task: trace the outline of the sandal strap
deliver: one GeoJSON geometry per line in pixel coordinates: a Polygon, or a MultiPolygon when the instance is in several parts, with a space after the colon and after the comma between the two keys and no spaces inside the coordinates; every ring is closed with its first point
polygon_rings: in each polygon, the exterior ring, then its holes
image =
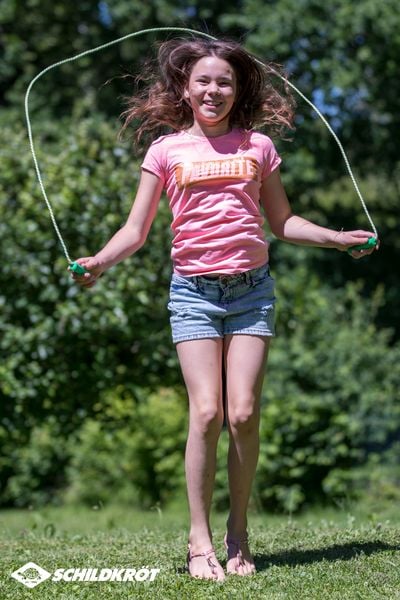
{"type": "Polygon", "coordinates": [[[211,554],[215,553],[215,549],[212,547],[208,550],[200,553],[194,554],[191,553],[191,547],[189,543],[188,545],[187,562],[187,567],[189,571],[189,564],[193,558],[201,557],[205,558],[210,569],[213,575],[215,575],[217,566],[212,560],[210,557],[211,554]]]}
{"type": "Polygon", "coordinates": [[[227,548],[230,545],[236,546],[237,550],[237,553],[241,553],[240,546],[243,543],[248,543],[248,536],[247,534],[242,538],[231,538],[226,535],[225,538],[225,544],[227,548]]]}
{"type": "Polygon", "coordinates": [[[240,546],[241,543],[248,543],[248,536],[246,535],[245,537],[241,538],[229,538],[226,534],[225,539],[225,545],[228,550],[229,550],[229,546],[235,546],[236,562],[236,566],[238,567],[244,564],[242,552],[240,546]]]}
{"type": "Polygon", "coordinates": [[[227,544],[239,545],[242,543],[248,543],[248,536],[246,535],[245,537],[241,538],[230,538],[226,537],[225,539],[227,544]]]}
{"type": "Polygon", "coordinates": [[[215,549],[212,547],[208,550],[207,551],[196,554],[192,554],[191,551],[190,545],[188,545],[188,551],[189,559],[200,557],[206,557],[206,558],[211,554],[215,553],[215,549]]]}

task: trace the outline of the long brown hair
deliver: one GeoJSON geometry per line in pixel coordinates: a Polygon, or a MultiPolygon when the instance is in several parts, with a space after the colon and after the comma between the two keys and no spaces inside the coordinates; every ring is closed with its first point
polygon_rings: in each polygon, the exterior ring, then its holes
{"type": "Polygon", "coordinates": [[[282,83],[281,79],[274,74],[284,74],[280,66],[270,63],[262,65],[237,42],[196,38],[192,39],[175,39],[164,42],[159,46],[157,68],[153,66],[136,78],[137,93],[127,99],[127,109],[120,116],[125,120],[121,130],[121,135],[131,123],[135,123],[135,139],[138,144],[145,133],[153,137],[160,134],[167,127],[177,131],[189,128],[193,123],[193,114],[190,106],[184,98],[184,91],[195,63],[203,57],[212,56],[225,60],[233,67],[237,78],[237,98],[230,114],[230,126],[246,129],[256,127],[267,126],[269,133],[280,135],[289,128],[293,128],[293,122],[295,102],[288,86],[282,83]],[[276,80],[273,85],[272,78],[276,80]]]}

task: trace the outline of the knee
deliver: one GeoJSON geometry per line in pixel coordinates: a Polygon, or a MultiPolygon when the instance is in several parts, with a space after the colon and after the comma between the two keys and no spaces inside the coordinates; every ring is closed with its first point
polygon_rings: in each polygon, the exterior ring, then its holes
{"type": "Polygon", "coordinates": [[[238,433],[246,435],[247,434],[253,434],[258,430],[259,422],[259,408],[254,406],[254,402],[240,402],[228,407],[228,420],[230,428],[238,433]]]}
{"type": "Polygon", "coordinates": [[[214,403],[208,404],[203,402],[203,405],[197,406],[195,411],[192,411],[191,418],[191,422],[195,428],[205,435],[210,434],[218,434],[221,430],[223,422],[223,414],[222,407],[220,408],[214,403]]]}

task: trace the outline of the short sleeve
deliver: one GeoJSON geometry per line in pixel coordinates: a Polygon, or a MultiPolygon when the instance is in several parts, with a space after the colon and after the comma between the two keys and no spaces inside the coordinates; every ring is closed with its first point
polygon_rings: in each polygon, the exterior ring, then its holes
{"type": "Polygon", "coordinates": [[[264,150],[263,155],[264,157],[262,173],[262,179],[265,179],[281,164],[282,160],[277,151],[271,139],[266,137],[264,150]]]}
{"type": "Polygon", "coordinates": [[[149,148],[145,156],[141,165],[141,168],[151,172],[160,178],[165,185],[166,178],[166,167],[165,152],[163,148],[162,140],[160,139],[152,143],[149,148]]]}

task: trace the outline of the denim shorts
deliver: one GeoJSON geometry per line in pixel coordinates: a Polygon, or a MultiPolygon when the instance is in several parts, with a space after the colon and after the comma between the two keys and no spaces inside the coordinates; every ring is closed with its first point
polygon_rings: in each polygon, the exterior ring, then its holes
{"type": "Polygon", "coordinates": [[[168,306],[172,331],[173,343],[190,340],[208,338],[221,338],[229,334],[242,334],[264,336],[274,336],[274,306],[275,302],[274,287],[274,280],[270,275],[268,264],[258,268],[234,275],[222,275],[217,277],[203,276],[194,276],[184,277],[173,273],[170,288],[170,298],[168,306]]]}

